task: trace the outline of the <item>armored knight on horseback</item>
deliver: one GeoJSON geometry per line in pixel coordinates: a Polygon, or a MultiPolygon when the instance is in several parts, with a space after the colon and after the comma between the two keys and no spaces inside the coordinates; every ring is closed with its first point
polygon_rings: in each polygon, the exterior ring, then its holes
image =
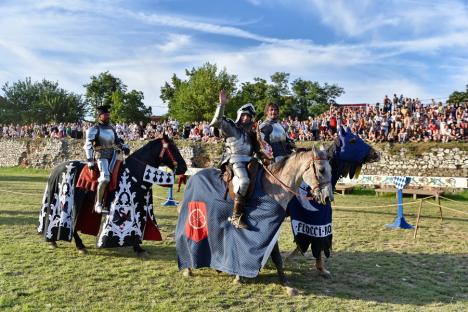
{"type": "Polygon", "coordinates": [[[279,108],[277,104],[273,103],[268,103],[265,108],[265,112],[266,120],[260,124],[259,128],[262,140],[263,140],[270,145],[273,153],[274,161],[276,162],[280,160],[286,156],[292,153],[295,147],[294,141],[289,138],[286,131],[280,123],[278,118],[279,114],[279,108]]]}
{"type": "Polygon", "coordinates": [[[209,125],[219,129],[221,133],[225,138],[225,151],[223,157],[221,166],[231,166],[233,173],[234,206],[232,215],[229,221],[237,228],[242,229],[249,228],[243,219],[243,213],[246,201],[246,197],[250,182],[247,166],[252,159],[254,152],[258,151],[258,144],[256,140],[255,134],[252,130],[253,120],[256,114],[254,106],[250,103],[248,103],[239,108],[237,112],[237,117],[235,121],[228,119],[224,116],[224,110],[227,98],[223,90],[219,94],[219,103],[212,121],[209,125]]]}
{"type": "Polygon", "coordinates": [[[96,200],[94,208],[95,212],[104,214],[109,213],[109,208],[104,206],[104,195],[111,178],[111,174],[118,156],[118,151],[122,150],[127,156],[130,151],[128,145],[124,143],[124,141],[118,137],[116,131],[110,123],[110,117],[109,106],[105,105],[97,107],[98,117],[98,122],[86,131],[86,138],[84,146],[87,159],[87,166],[91,169],[98,167],[100,174],[98,179],[98,183],[96,195],[96,200]]]}

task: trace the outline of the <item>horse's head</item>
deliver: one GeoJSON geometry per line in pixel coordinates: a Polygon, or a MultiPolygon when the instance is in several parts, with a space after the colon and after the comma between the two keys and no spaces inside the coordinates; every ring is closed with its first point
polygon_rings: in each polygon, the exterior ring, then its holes
{"type": "Polygon", "coordinates": [[[369,145],[357,135],[351,132],[350,127],[338,127],[338,136],[330,147],[329,150],[329,154],[332,155],[332,182],[334,186],[340,177],[349,175],[350,178],[353,178],[355,174],[358,175],[362,164],[378,161],[380,160],[380,155],[373,147],[369,145]]]}
{"type": "Polygon", "coordinates": [[[179,175],[184,174],[187,170],[187,166],[185,161],[181,155],[179,150],[172,140],[168,136],[164,135],[163,137],[153,140],[131,155],[128,159],[137,159],[139,163],[147,164],[157,168],[157,167],[162,166],[166,166],[173,170],[175,175],[179,175]]]}
{"type": "Polygon", "coordinates": [[[162,148],[159,154],[160,165],[164,165],[172,169],[175,175],[180,175],[184,174],[187,170],[187,166],[185,161],[181,155],[179,150],[172,139],[170,139],[165,133],[162,138],[156,140],[161,140],[162,148]]]}
{"type": "Polygon", "coordinates": [[[315,146],[312,148],[311,155],[312,155],[311,159],[307,159],[308,166],[302,177],[304,181],[311,187],[311,193],[316,201],[320,203],[325,204],[334,200],[333,191],[331,182],[332,172],[329,160],[330,158],[327,150],[322,146],[319,150],[315,146]]]}

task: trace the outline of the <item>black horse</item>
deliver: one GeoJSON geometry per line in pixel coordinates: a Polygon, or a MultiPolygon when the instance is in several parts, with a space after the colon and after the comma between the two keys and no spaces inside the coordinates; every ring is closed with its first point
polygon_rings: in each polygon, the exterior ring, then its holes
{"type": "Polygon", "coordinates": [[[156,169],[160,166],[166,166],[172,169],[174,175],[183,175],[187,169],[186,163],[172,140],[166,136],[151,141],[133,153],[122,162],[118,174],[116,188],[108,193],[107,199],[110,204],[110,214],[101,222],[102,216],[93,211],[95,192],[76,187],[78,179],[86,163],[81,161],[67,161],[56,166],[50,174],[43,198],[39,219],[38,231],[52,247],[56,247],[56,241],[62,240],[70,242],[74,237],[76,246],[80,253],[87,253],[86,248],[77,232],[98,236],[97,247],[117,247],[132,246],[138,255],[142,255],[146,252],[140,247],[142,240],[162,240],[159,232],[153,212],[152,184],[166,184],[175,178],[172,174],[156,169]]]}

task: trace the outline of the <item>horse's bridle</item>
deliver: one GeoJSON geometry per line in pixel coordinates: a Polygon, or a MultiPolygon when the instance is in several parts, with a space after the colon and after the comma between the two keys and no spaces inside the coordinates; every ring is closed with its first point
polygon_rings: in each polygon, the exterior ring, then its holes
{"type": "MultiPolygon", "coordinates": [[[[162,148],[158,156],[158,165],[162,162],[164,155],[167,154],[167,155],[172,162],[174,166],[174,170],[172,171],[176,172],[178,164],[178,163],[172,153],[172,152],[169,147],[169,142],[168,142],[164,139],[162,139],[162,148]]],[[[145,166],[149,164],[135,157],[132,158],[137,161],[139,163],[145,166]]]]}
{"type": "Polygon", "coordinates": [[[172,162],[174,166],[174,172],[176,171],[178,163],[172,153],[172,152],[169,147],[169,142],[168,142],[164,139],[162,139],[162,149],[159,155],[159,161],[161,162],[164,156],[164,154],[168,154],[167,155],[172,162]]]}
{"type": "MultiPolygon", "coordinates": [[[[277,181],[283,189],[295,195],[295,196],[302,197],[302,194],[300,194],[287,185],[283,182],[270,171],[267,166],[263,165],[263,167],[267,173],[277,181]]],[[[310,164],[308,168],[312,167],[315,179],[319,181],[316,170],[315,163],[316,161],[329,160],[325,158],[315,157],[313,157],[310,164]]],[[[321,183],[317,183],[312,186],[311,187],[311,191],[313,191],[318,188],[322,187],[322,186],[330,183],[330,181],[326,181],[321,183]]],[[[310,200],[315,200],[315,196],[306,196],[305,199],[310,200]]]]}
{"type": "MultiPolygon", "coordinates": [[[[316,171],[315,161],[319,161],[328,160],[328,158],[313,157],[313,158],[309,167],[312,166],[313,171],[316,181],[319,181],[319,179],[317,175],[317,169],[316,171]]],[[[332,181],[328,180],[326,181],[321,183],[319,182],[311,186],[311,191],[314,191],[315,189],[320,188],[330,183],[332,181]]]]}

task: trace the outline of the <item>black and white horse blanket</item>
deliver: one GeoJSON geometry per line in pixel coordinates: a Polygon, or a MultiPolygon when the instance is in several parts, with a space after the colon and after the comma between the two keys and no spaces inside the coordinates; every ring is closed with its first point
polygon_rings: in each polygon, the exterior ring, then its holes
{"type": "Polygon", "coordinates": [[[137,162],[124,162],[118,173],[118,184],[116,189],[109,195],[110,201],[110,214],[106,216],[101,226],[102,216],[93,211],[95,193],[75,187],[79,174],[86,164],[79,161],[69,161],[58,165],[51,174],[43,197],[39,220],[38,232],[43,235],[46,241],[72,241],[74,231],[79,231],[83,233],[98,236],[97,246],[102,248],[115,247],[134,246],[144,240],[162,240],[153,210],[152,184],[173,184],[173,178],[170,174],[148,165],[144,166],[137,162]]]}

